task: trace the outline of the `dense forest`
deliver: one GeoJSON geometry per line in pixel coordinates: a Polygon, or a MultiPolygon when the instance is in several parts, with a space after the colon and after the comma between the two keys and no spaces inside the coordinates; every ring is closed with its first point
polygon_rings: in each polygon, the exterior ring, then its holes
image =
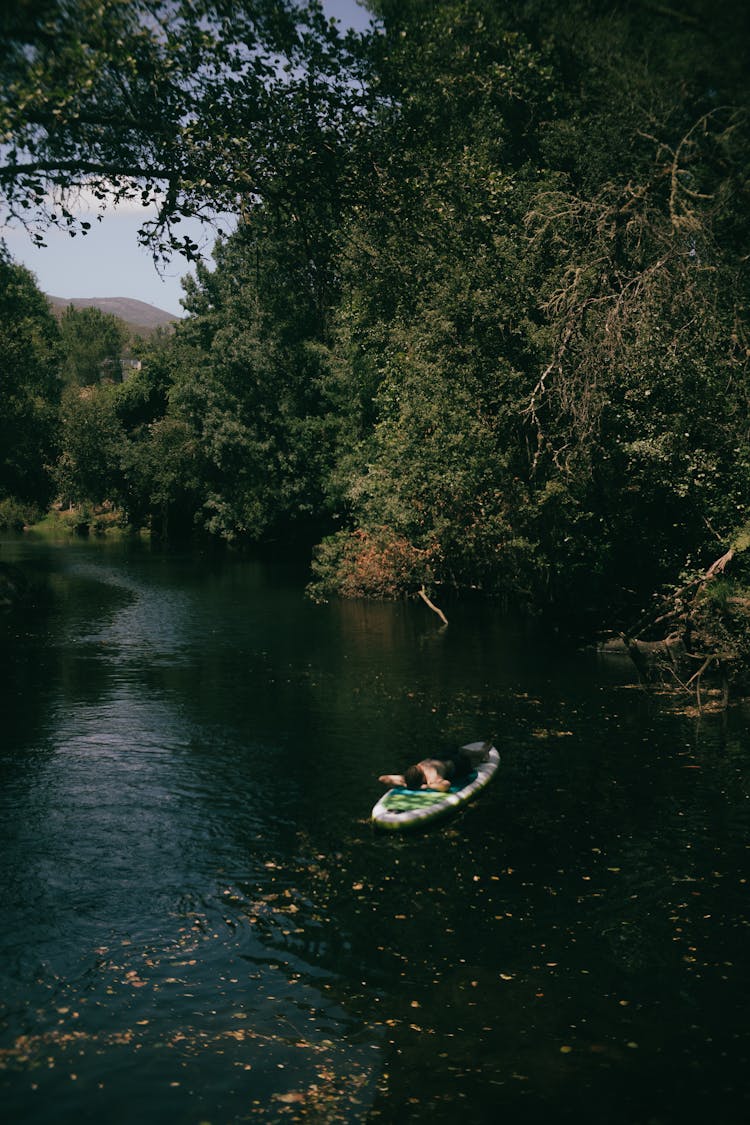
{"type": "Polygon", "coordinates": [[[185,317],[176,330],[144,346],[143,366],[124,381],[113,378],[104,354],[84,369],[78,324],[56,325],[30,274],[4,256],[0,262],[4,364],[0,396],[0,496],[5,510],[60,501],[91,511],[107,503],[125,524],[166,537],[206,536],[239,544],[274,543],[313,553],[311,590],[317,597],[479,592],[510,604],[652,638],[685,683],[708,662],[724,672],[750,655],[742,552],[750,543],[750,338],[750,180],[750,9],[743,3],[688,0],[674,8],[647,0],[371,0],[372,31],[343,34],[315,3],[184,3],[159,35],[159,3],[45,1],[2,18],[4,162],[0,182],[8,213],[40,232],[52,221],[82,234],[64,192],[85,182],[105,201],[135,195],[160,208],[142,231],[156,253],[195,252],[173,224],[181,217],[219,209],[236,215],[236,228],[185,283],[185,317]]]}

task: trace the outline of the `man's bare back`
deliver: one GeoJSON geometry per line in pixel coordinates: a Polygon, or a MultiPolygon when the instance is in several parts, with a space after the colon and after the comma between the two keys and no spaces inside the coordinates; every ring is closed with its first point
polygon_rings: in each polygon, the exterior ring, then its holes
{"type": "Polygon", "coordinates": [[[449,790],[454,779],[468,773],[481,762],[486,760],[492,743],[488,741],[483,744],[469,744],[443,758],[426,758],[407,769],[404,774],[385,774],[380,776],[379,781],[389,787],[403,787],[415,790],[426,789],[445,792],[449,790]]]}
{"type": "MultiPolygon", "coordinates": [[[[454,762],[438,759],[424,759],[416,764],[425,779],[419,788],[441,791],[447,791],[451,784],[450,778],[455,775],[454,762]]],[[[408,787],[405,775],[390,774],[392,775],[383,775],[378,779],[383,785],[399,787],[408,787]]]]}

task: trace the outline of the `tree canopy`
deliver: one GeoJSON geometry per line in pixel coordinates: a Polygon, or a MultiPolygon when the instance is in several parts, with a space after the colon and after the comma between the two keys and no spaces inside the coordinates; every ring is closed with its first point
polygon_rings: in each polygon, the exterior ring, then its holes
{"type": "Polygon", "coordinates": [[[66,382],[81,386],[93,385],[104,378],[120,383],[122,375],[121,361],[128,334],[125,324],[115,316],[94,307],[77,308],[70,304],[63,312],[59,324],[62,348],[64,357],[63,374],[66,382]]]}
{"type": "Polygon", "coordinates": [[[316,593],[391,596],[428,586],[481,591],[519,603],[622,619],[683,571],[707,566],[749,520],[750,467],[748,174],[750,170],[748,12],[744,4],[690,0],[676,9],[650,2],[519,0],[372,0],[376,23],[366,36],[342,35],[315,3],[48,3],[4,16],[4,161],[0,181],[14,215],[52,208],[47,188],[84,186],[107,199],[135,193],[159,203],[161,213],[144,235],[169,248],[175,218],[220,206],[237,214],[237,229],[186,284],[186,319],[127,383],[66,401],[64,450],[90,500],[116,499],[133,520],[249,543],[298,535],[316,543],[316,593]],[[112,442],[86,445],[89,424],[105,427],[112,442]],[[106,447],[108,469],[83,470],[106,447]]]}
{"type": "Polygon", "coordinates": [[[9,498],[26,502],[45,503],[51,498],[52,490],[50,471],[56,455],[56,409],[60,394],[58,338],[55,320],[43,295],[38,289],[29,271],[11,261],[4,244],[0,243],[0,408],[0,501],[9,498]]]}

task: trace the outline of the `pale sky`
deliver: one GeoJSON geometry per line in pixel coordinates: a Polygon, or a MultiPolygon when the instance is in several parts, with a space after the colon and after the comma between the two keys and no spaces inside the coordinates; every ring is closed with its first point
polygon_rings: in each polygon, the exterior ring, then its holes
{"type": "MultiPolygon", "coordinates": [[[[177,257],[157,271],[150,252],[138,246],[136,232],[144,216],[143,210],[128,207],[116,212],[109,211],[100,222],[93,221],[88,235],[74,237],[53,228],[45,234],[46,248],[36,248],[22,228],[7,226],[0,231],[13,258],[26,266],[35,274],[40,288],[47,294],[59,297],[127,297],[145,301],[176,315],[185,315],[179,302],[183,291],[179,280],[189,271],[185,260],[177,257]]],[[[326,12],[344,25],[363,30],[368,24],[371,16],[353,0],[322,0],[326,12]]],[[[208,226],[201,231],[198,224],[185,224],[182,229],[202,246],[204,254],[208,256],[216,233],[208,226]]]]}

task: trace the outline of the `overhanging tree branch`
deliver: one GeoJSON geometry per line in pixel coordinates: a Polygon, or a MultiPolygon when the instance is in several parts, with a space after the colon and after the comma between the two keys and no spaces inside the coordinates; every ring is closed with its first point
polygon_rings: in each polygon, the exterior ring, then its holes
{"type": "Polygon", "coordinates": [[[69,228],[72,215],[64,210],[66,193],[95,186],[103,205],[146,191],[160,202],[158,220],[141,228],[143,239],[159,245],[160,232],[207,209],[232,210],[243,193],[259,199],[270,192],[291,197],[298,191],[309,115],[300,91],[318,90],[322,109],[313,124],[320,134],[328,121],[333,161],[347,158],[341,122],[364,105],[369,95],[365,85],[352,82],[366,64],[355,35],[342,36],[325,17],[317,0],[155,0],[49,0],[37,15],[26,9],[0,26],[0,201],[12,217],[32,228],[57,223],[60,209],[69,228]],[[63,202],[54,210],[46,206],[45,193],[52,186],[63,202]],[[268,160],[278,150],[284,159],[268,160]]]}

